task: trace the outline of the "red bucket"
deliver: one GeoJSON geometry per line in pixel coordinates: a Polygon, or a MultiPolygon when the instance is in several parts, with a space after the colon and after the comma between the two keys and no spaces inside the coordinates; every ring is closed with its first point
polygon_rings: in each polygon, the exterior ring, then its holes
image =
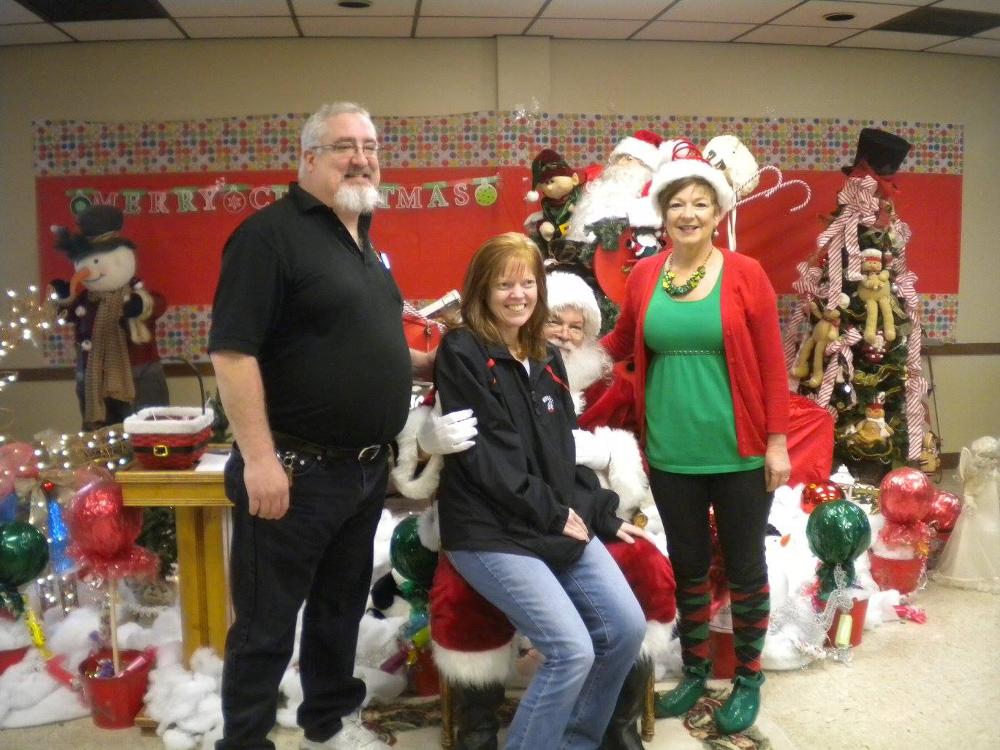
{"type": "Polygon", "coordinates": [[[0,676],[10,667],[20,662],[27,653],[29,646],[25,646],[17,649],[0,650],[0,676]]]}
{"type": "Polygon", "coordinates": [[[440,687],[439,674],[432,655],[432,650],[429,646],[416,649],[416,660],[408,666],[408,673],[409,685],[411,692],[419,696],[429,697],[439,694],[440,687]]]}
{"type": "Polygon", "coordinates": [[[119,652],[123,669],[118,675],[108,678],[91,677],[98,667],[100,661],[113,658],[111,649],[102,649],[88,656],[79,666],[85,692],[90,703],[93,721],[99,727],[110,729],[131,727],[142,706],[148,683],[148,674],[154,661],[141,651],[125,650],[119,652]],[[130,668],[141,657],[141,665],[130,668]]]}
{"type": "Polygon", "coordinates": [[[720,630],[709,627],[709,654],[712,661],[713,677],[720,679],[730,679],[734,677],[736,662],[733,631],[729,630],[720,630]]]}
{"type": "MultiPolygon", "coordinates": [[[[868,599],[855,599],[850,614],[852,618],[852,623],[849,642],[852,647],[860,646],[862,640],[862,636],[868,603],[868,599]]],[[[836,634],[841,621],[842,611],[838,608],[836,611],[832,624],[827,633],[829,645],[835,645],[836,634]]]]}
{"type": "Polygon", "coordinates": [[[925,570],[926,558],[919,556],[909,559],[899,559],[885,558],[869,551],[872,577],[881,590],[896,589],[902,594],[907,594],[917,589],[925,570]]]}

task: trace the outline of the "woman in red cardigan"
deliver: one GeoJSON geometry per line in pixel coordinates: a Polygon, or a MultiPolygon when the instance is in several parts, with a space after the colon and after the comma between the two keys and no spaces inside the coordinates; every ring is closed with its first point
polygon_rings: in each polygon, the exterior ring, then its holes
{"type": "Polygon", "coordinates": [[[713,508],[730,588],[737,665],[732,694],[714,716],[720,731],[734,734],[751,726],[759,711],[760,655],[769,619],[769,592],[763,540],[773,491],[789,479],[790,466],[786,445],[789,399],[775,293],[761,266],[753,259],[713,247],[713,236],[721,218],[735,205],[735,193],[720,171],[710,166],[693,147],[659,167],[653,178],[649,194],[672,242],[672,251],[641,260],[630,273],[619,321],[602,342],[614,359],[635,358],[636,407],[650,469],[651,488],[667,534],[667,545],[675,574],[684,674],[679,686],[657,698],[658,716],[685,715],[704,693],[710,666],[708,656],[711,541],[709,509],[713,508]]]}

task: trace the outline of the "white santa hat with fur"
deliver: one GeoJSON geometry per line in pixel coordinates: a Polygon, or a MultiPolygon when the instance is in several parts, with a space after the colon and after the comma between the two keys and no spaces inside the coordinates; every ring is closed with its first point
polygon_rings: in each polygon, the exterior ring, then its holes
{"type": "Polygon", "coordinates": [[[611,153],[609,160],[614,160],[616,156],[627,155],[643,163],[651,170],[655,170],[663,159],[659,148],[663,141],[662,137],[648,130],[640,130],[620,141],[611,153]]]}
{"type": "Polygon", "coordinates": [[[721,213],[726,215],[736,204],[736,194],[722,170],[714,167],[705,160],[700,150],[692,143],[684,139],[663,142],[661,150],[664,161],[653,174],[649,191],[649,198],[653,205],[653,209],[658,217],[662,219],[658,197],[660,192],[669,184],[687,177],[701,177],[709,183],[714,190],[721,213]]]}

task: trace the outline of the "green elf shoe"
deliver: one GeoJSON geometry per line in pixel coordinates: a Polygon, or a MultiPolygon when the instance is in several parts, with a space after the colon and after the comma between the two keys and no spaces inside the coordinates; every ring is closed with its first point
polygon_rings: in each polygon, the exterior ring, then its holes
{"type": "Polygon", "coordinates": [[[684,666],[683,671],[683,679],[676,687],[670,690],[656,695],[654,713],[656,718],[667,718],[685,715],[706,692],[706,681],[709,671],[709,663],[697,666],[684,666]]]}
{"type": "Polygon", "coordinates": [[[722,707],[715,711],[714,718],[718,731],[723,734],[732,734],[742,732],[752,726],[758,715],[760,706],[760,688],[765,679],[762,671],[750,676],[739,675],[734,678],[732,692],[722,707]]]}

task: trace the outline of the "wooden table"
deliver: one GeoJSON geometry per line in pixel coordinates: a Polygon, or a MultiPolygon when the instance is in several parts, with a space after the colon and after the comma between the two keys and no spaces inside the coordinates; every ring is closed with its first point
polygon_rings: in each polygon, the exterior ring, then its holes
{"type": "Polygon", "coordinates": [[[175,508],[183,646],[185,664],[197,647],[210,646],[219,656],[223,654],[226,634],[232,619],[232,608],[229,596],[227,578],[231,502],[225,497],[222,471],[168,470],[133,469],[118,472],[115,477],[122,487],[125,506],[171,506],[175,508]]]}

